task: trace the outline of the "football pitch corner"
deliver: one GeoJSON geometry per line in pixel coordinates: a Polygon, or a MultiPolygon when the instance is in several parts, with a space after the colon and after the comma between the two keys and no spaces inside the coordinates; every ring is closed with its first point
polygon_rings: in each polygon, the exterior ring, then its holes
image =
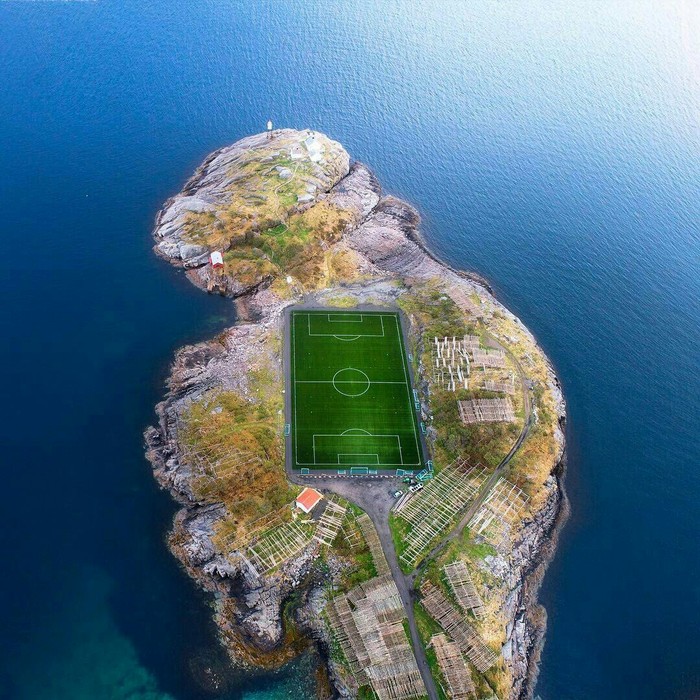
{"type": "Polygon", "coordinates": [[[287,331],[289,335],[288,402],[289,437],[287,442],[288,462],[292,468],[307,473],[314,470],[336,470],[340,473],[369,473],[392,470],[419,471],[425,464],[409,367],[399,313],[395,311],[340,311],[336,309],[292,309],[288,315],[287,331]]]}

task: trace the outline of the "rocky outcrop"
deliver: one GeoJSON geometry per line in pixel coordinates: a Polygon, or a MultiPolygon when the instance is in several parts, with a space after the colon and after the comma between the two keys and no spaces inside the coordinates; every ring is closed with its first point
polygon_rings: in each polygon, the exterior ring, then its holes
{"type": "MultiPolygon", "coordinates": [[[[248,160],[250,153],[263,150],[267,153],[263,158],[271,158],[282,151],[293,152],[299,162],[310,164],[310,171],[307,177],[306,196],[303,204],[310,205],[348,174],[350,158],[344,148],[324,135],[308,131],[302,132],[289,129],[276,131],[271,142],[266,133],[250,136],[211,154],[185,184],[181,192],[168,200],[157,216],[153,237],[157,240],[155,251],[175,264],[194,269],[206,264],[210,250],[207,246],[188,240],[186,234],[186,220],[192,214],[215,214],[231,202],[232,188],[249,175],[240,165],[248,160]],[[323,156],[318,158],[305,142],[311,137],[323,150],[323,156]]],[[[255,180],[246,195],[252,199],[265,196],[255,185],[255,180]]],[[[289,169],[277,167],[280,177],[284,179],[284,171],[289,169]]]]}
{"type": "MultiPolygon", "coordinates": [[[[233,659],[242,665],[273,665],[286,658],[284,648],[288,633],[282,619],[282,606],[293,592],[300,599],[294,619],[328,656],[329,642],[319,621],[323,575],[316,565],[317,549],[313,544],[271,576],[260,577],[242,553],[223,558],[212,544],[217,525],[226,515],[224,505],[197,503],[192,481],[197,477],[180,440],[181,418],[191,404],[211,389],[222,388],[250,397],[249,369],[259,357],[266,335],[281,328],[282,310],[300,297],[282,299],[269,288],[270,279],[251,287],[236,289],[248,321],[234,326],[212,341],[182,348],[173,361],[166,399],[157,406],[158,425],[145,431],[147,454],[159,483],[173,494],[182,507],[176,517],[170,547],[190,573],[206,589],[216,593],[216,621],[233,659]]],[[[310,198],[299,202],[302,206],[324,199],[350,214],[348,226],[333,249],[351,253],[358,272],[368,281],[350,290],[360,303],[394,300],[402,289],[393,282],[412,283],[439,278],[447,292],[464,311],[483,318],[497,312],[510,318],[533,344],[537,343],[524,325],[492,296],[486,284],[477,276],[452,269],[434,256],[426,247],[419,234],[420,217],[414,208],[395,197],[383,196],[377,178],[359,162],[350,166],[346,151],[339,145],[319,135],[327,146],[325,163],[314,162],[314,180],[308,184],[310,198]]],[[[544,505],[520,528],[510,560],[494,560],[487,563],[506,584],[507,642],[502,652],[513,677],[513,698],[531,698],[547,616],[537,602],[537,593],[546,565],[554,550],[557,529],[566,513],[562,484],[564,435],[558,431],[558,466],[547,481],[544,505]]],[[[183,238],[183,224],[190,212],[213,212],[225,204],[237,175],[236,164],[244,154],[264,143],[265,135],[256,135],[210,155],[177,196],[167,201],[156,222],[156,251],[175,264],[191,268],[188,274],[198,286],[206,286],[208,269],[202,266],[210,250],[199,250],[183,238]]],[[[337,696],[351,697],[353,691],[332,662],[327,659],[337,696]]],[[[554,371],[550,367],[548,383],[563,427],[565,407],[554,371]]],[[[278,147],[299,147],[307,132],[278,131],[278,147]]],[[[317,303],[327,303],[349,291],[342,286],[315,292],[317,303]]]]}
{"type": "Polygon", "coordinates": [[[381,195],[381,186],[374,174],[364,165],[360,163],[355,163],[350,167],[348,175],[341,180],[332,190],[326,199],[340,209],[352,212],[355,224],[362,221],[377,208],[381,195]]]}
{"type": "Polygon", "coordinates": [[[537,602],[537,596],[546,568],[554,553],[559,528],[568,513],[565,497],[560,481],[563,468],[562,461],[556,475],[552,475],[547,485],[548,494],[544,507],[540,509],[534,518],[526,522],[518,534],[509,562],[503,562],[502,574],[510,591],[506,598],[505,611],[509,623],[506,628],[506,642],[502,651],[513,678],[512,698],[531,698],[537,678],[540,652],[546,629],[546,610],[537,602]]]}

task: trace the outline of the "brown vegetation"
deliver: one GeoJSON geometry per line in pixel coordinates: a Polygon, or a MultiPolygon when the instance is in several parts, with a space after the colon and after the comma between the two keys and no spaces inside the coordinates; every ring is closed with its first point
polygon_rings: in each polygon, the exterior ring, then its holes
{"type": "Polygon", "coordinates": [[[289,486],[283,468],[283,447],[277,405],[269,400],[254,402],[245,399],[230,391],[211,392],[192,405],[185,416],[182,438],[187,453],[201,474],[194,482],[195,495],[200,501],[224,503],[231,515],[222,526],[227,536],[233,536],[254,520],[272,511],[280,508],[294,498],[296,491],[289,486]]]}
{"type": "Polygon", "coordinates": [[[228,598],[221,602],[218,613],[223,624],[220,624],[221,633],[227,647],[235,658],[251,667],[258,669],[278,669],[285,663],[292,660],[309,647],[310,641],[296,629],[296,625],[286,624],[283,641],[270,650],[261,649],[259,645],[246,638],[241,632],[236,622],[237,607],[234,599],[228,598]]]}

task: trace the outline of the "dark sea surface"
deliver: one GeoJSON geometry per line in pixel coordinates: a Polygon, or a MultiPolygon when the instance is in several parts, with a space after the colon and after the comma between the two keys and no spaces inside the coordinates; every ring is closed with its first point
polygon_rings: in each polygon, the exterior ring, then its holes
{"type": "Polygon", "coordinates": [[[550,618],[538,691],[545,700],[700,698],[700,424],[700,10],[695,2],[533,0],[529,2],[267,2],[98,0],[94,2],[0,1],[0,227],[2,231],[1,315],[3,383],[0,700],[308,699],[314,696],[313,659],[305,658],[278,673],[238,682],[217,695],[201,689],[200,670],[218,658],[208,605],[163,546],[174,506],[156,487],[142,453],[142,431],[152,419],[172,354],[181,344],[211,336],[233,318],[229,303],[201,294],[150,250],[153,216],[209,151],[263,128],[268,116],[279,126],[316,128],[343,142],[352,155],[373,167],[387,190],[407,198],[422,212],[427,240],[446,260],[487,275],[502,300],[530,326],[558,368],[570,406],[568,491],[573,512],[541,594],[550,618]]]}

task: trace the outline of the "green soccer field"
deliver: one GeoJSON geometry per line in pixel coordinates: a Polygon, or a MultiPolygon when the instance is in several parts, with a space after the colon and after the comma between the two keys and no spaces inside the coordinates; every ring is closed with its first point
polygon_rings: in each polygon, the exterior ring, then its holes
{"type": "Polygon", "coordinates": [[[290,316],[291,336],[291,366],[290,371],[292,442],[292,463],[294,468],[349,470],[353,468],[418,470],[423,467],[423,459],[418,430],[418,425],[399,316],[390,312],[350,312],[330,310],[326,311],[293,311],[290,316]]]}

